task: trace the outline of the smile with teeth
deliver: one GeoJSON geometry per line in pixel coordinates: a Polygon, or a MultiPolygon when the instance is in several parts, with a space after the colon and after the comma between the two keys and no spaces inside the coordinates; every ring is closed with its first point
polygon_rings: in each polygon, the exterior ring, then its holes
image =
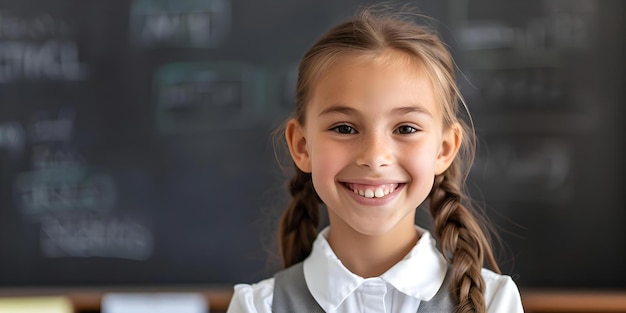
{"type": "Polygon", "coordinates": [[[378,186],[354,184],[349,183],[345,185],[355,193],[366,198],[381,198],[393,192],[398,188],[399,184],[396,183],[379,185],[378,186]]]}

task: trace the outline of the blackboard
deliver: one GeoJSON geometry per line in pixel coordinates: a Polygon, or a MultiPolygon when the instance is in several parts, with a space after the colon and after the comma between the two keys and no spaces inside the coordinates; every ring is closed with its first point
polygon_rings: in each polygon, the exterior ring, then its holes
{"type": "MultiPolygon", "coordinates": [[[[308,47],[326,28],[352,13],[362,1],[268,1],[190,0],[180,1],[25,0],[0,2],[0,287],[217,284],[257,281],[270,275],[278,265],[273,244],[275,221],[286,200],[285,175],[276,161],[271,134],[292,111],[297,62],[308,47]]],[[[475,166],[469,180],[472,190],[496,225],[505,245],[499,249],[502,268],[523,287],[626,287],[624,211],[623,200],[623,167],[624,39],[624,5],[619,1],[449,1],[414,1],[423,12],[435,18],[434,25],[450,45],[461,72],[459,82],[472,112],[481,143],[475,166]]]]}

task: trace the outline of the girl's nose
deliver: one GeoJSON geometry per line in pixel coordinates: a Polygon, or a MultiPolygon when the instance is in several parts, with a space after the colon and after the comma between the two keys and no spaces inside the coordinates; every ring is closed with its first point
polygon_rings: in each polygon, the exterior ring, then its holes
{"type": "Polygon", "coordinates": [[[374,135],[368,136],[363,141],[356,160],[357,165],[366,167],[375,168],[391,165],[393,161],[393,154],[389,139],[379,135],[374,135]]]}

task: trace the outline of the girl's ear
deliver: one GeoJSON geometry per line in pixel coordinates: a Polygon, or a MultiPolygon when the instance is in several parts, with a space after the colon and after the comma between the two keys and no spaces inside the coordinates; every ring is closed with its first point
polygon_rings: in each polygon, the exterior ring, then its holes
{"type": "Polygon", "coordinates": [[[295,119],[291,119],[287,122],[285,133],[286,139],[292,159],[298,168],[302,171],[306,173],[311,173],[311,164],[306,139],[304,136],[304,132],[303,128],[299,122],[295,119]]]}
{"type": "Polygon", "coordinates": [[[442,140],[439,152],[436,162],[435,174],[439,175],[446,171],[449,166],[451,165],[459,150],[462,139],[462,133],[460,124],[457,123],[446,129],[443,133],[442,140]]]}

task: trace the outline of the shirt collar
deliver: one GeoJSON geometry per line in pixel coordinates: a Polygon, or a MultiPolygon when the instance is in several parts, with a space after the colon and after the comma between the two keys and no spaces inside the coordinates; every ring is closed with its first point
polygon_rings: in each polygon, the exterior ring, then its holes
{"type": "MultiPolygon", "coordinates": [[[[445,277],[447,269],[447,262],[437,248],[435,240],[431,236],[429,232],[416,226],[417,230],[421,233],[421,237],[406,257],[379,277],[391,285],[397,290],[409,296],[426,301],[430,300],[437,292],[441,286],[445,277]]],[[[365,281],[365,279],[349,271],[336,256],[326,239],[329,228],[325,227],[319,234],[313,245],[312,252],[303,264],[306,283],[312,295],[326,312],[332,312],[365,281]]]]}

